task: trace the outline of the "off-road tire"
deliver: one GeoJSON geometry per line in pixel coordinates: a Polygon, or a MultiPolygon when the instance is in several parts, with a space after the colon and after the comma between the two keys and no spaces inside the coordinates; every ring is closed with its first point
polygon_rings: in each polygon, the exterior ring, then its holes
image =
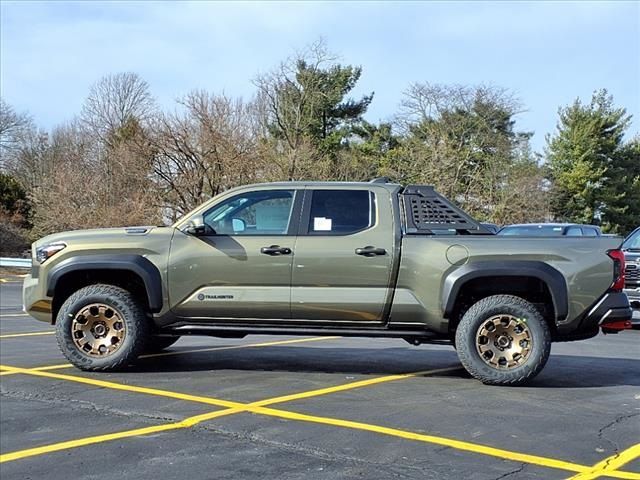
{"type": "Polygon", "coordinates": [[[160,352],[171,346],[178,341],[182,337],[178,336],[156,336],[154,335],[148,339],[146,344],[144,348],[144,353],[155,353],[160,352]]]}
{"type": "Polygon", "coordinates": [[[71,295],[62,305],[56,319],[56,335],[59,347],[63,354],[73,365],[82,370],[91,371],[107,371],[121,369],[134,361],[143,351],[151,332],[151,325],[142,306],[129,291],[116,286],[105,284],[94,284],[80,289],[71,295]],[[73,337],[72,328],[74,319],[82,309],[93,304],[101,304],[115,309],[120,315],[124,324],[125,334],[121,344],[114,352],[98,357],[89,355],[81,350],[76,344],[73,337]]]}
{"type": "Polygon", "coordinates": [[[535,377],[544,367],[550,354],[551,336],[549,326],[535,306],[522,298],[510,295],[494,295],[483,299],[474,304],[464,315],[457,328],[455,339],[456,348],[458,356],[465,369],[475,378],[486,384],[493,385],[512,386],[521,385],[535,377]],[[531,348],[525,361],[520,365],[508,368],[498,368],[490,365],[483,360],[476,345],[477,339],[477,334],[483,323],[498,315],[509,315],[525,321],[531,336],[531,348]]]}

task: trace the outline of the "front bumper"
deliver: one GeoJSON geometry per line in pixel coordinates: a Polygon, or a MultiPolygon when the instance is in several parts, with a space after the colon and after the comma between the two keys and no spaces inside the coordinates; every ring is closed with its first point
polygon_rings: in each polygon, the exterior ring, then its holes
{"type": "Polygon", "coordinates": [[[586,331],[596,331],[601,327],[605,332],[629,328],[632,315],[632,310],[626,294],[622,292],[612,292],[606,294],[592,307],[584,318],[581,324],[581,330],[586,331]],[[628,323],[629,327],[619,327],[628,323]]]}
{"type": "Polygon", "coordinates": [[[638,307],[640,307],[640,285],[632,287],[628,285],[627,285],[624,291],[628,298],[633,307],[634,302],[635,303],[639,303],[638,307]]]}
{"type": "Polygon", "coordinates": [[[627,284],[627,288],[625,288],[624,292],[627,296],[632,308],[632,321],[631,319],[633,329],[640,330],[640,285],[631,287],[627,284]]]}
{"type": "Polygon", "coordinates": [[[42,285],[38,278],[35,278],[30,274],[25,277],[23,284],[23,310],[27,313],[38,320],[51,324],[52,322],[52,298],[46,296],[46,294],[42,290],[42,285]]]}

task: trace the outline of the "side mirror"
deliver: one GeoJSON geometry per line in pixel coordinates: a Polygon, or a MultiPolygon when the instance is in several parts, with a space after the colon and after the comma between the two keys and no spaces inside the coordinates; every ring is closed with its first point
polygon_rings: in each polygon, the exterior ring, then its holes
{"type": "Polygon", "coordinates": [[[197,215],[191,219],[187,225],[184,229],[184,232],[190,235],[196,236],[200,236],[205,234],[207,230],[203,217],[201,215],[197,215]]]}
{"type": "Polygon", "coordinates": [[[246,228],[246,224],[244,220],[242,219],[237,218],[233,218],[232,221],[232,228],[234,233],[239,233],[244,232],[246,228]]]}

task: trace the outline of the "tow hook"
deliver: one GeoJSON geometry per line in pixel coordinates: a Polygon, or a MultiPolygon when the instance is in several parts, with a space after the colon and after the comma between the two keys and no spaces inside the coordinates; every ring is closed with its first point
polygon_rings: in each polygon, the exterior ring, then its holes
{"type": "Polygon", "coordinates": [[[623,330],[632,328],[631,320],[625,320],[621,321],[617,321],[604,324],[601,327],[602,332],[605,334],[616,334],[623,330]]]}

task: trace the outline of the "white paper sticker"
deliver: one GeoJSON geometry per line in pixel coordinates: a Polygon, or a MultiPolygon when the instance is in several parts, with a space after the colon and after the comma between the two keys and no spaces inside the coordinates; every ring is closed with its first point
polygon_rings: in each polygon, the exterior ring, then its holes
{"type": "Polygon", "coordinates": [[[314,217],[314,231],[331,231],[332,227],[332,219],[323,217],[314,217]]]}

